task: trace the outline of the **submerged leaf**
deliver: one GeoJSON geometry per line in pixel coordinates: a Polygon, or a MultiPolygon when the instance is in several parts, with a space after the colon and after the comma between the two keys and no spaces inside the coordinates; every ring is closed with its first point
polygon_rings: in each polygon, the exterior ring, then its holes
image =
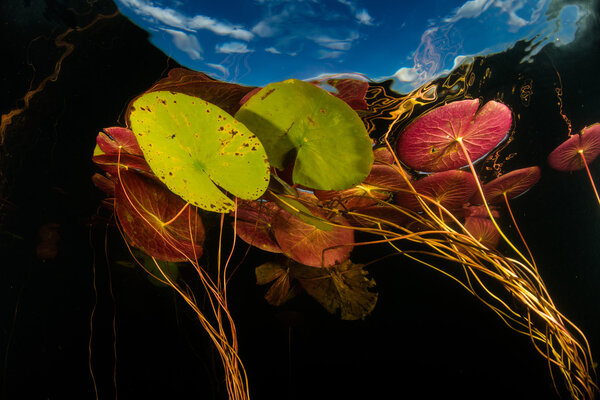
{"type": "Polygon", "coordinates": [[[331,218],[332,223],[346,227],[337,226],[329,231],[324,231],[303,221],[298,217],[282,209],[273,220],[274,235],[282,251],[291,258],[303,264],[318,267],[329,267],[348,259],[354,243],[354,232],[349,226],[348,222],[341,216],[331,218]]]}
{"type": "Polygon", "coordinates": [[[158,182],[134,172],[124,171],[120,175],[120,184],[117,184],[115,193],[117,217],[124,232],[133,246],[158,259],[168,261],[184,261],[188,259],[200,258],[202,254],[202,246],[205,237],[203,224],[200,218],[192,208],[188,206],[174,221],[165,225],[187,204],[158,182]]]}
{"type": "Polygon", "coordinates": [[[275,214],[280,210],[274,203],[262,201],[241,201],[238,203],[236,231],[237,235],[245,242],[266,251],[278,253],[282,252],[273,236],[272,227],[272,221],[275,214]]]}
{"type": "Polygon", "coordinates": [[[600,122],[586,127],[578,134],[573,135],[559,146],[549,155],[548,160],[551,167],[560,171],[573,171],[585,168],[585,163],[590,164],[600,153],[600,122]]]}
{"type": "Polygon", "coordinates": [[[326,269],[309,267],[303,265],[293,266],[292,275],[298,280],[307,293],[317,300],[326,310],[333,314],[340,310],[342,320],[350,320],[363,319],[372,312],[377,302],[378,294],[370,290],[375,286],[375,281],[367,277],[368,273],[361,264],[354,264],[349,260],[326,269]]]}
{"type": "Polygon", "coordinates": [[[313,189],[328,190],[342,190],[362,182],[369,172],[373,161],[370,139],[360,118],[347,104],[309,83],[297,80],[290,80],[268,85],[249,99],[234,116],[259,137],[265,147],[271,164],[282,170],[295,159],[293,174],[293,182],[313,189]]]}
{"type": "Polygon", "coordinates": [[[262,285],[273,282],[265,297],[269,304],[276,306],[278,306],[295,296],[296,292],[297,292],[291,284],[291,278],[289,269],[275,263],[265,263],[255,269],[257,284],[262,285]]]}
{"type": "Polygon", "coordinates": [[[233,211],[234,203],[216,185],[243,199],[250,200],[258,198],[264,193],[269,181],[269,166],[264,149],[257,137],[244,126],[218,107],[203,100],[182,94],[158,91],[145,94],[137,98],[130,110],[128,118],[129,124],[136,135],[148,163],[156,175],[175,193],[187,201],[203,209],[218,212],[233,211]]]}

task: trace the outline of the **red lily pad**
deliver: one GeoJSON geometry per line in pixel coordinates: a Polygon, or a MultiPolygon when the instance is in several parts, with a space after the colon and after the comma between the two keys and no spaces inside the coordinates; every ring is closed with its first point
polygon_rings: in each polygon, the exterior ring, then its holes
{"type": "Polygon", "coordinates": [[[583,129],[579,134],[573,135],[559,146],[549,155],[548,160],[550,166],[555,169],[561,171],[572,171],[581,169],[585,167],[585,163],[590,164],[600,153],[600,123],[596,123],[583,129]]]}
{"type": "MultiPolygon", "coordinates": [[[[351,228],[335,227],[328,231],[319,230],[316,226],[306,223],[298,217],[282,209],[273,220],[274,235],[283,253],[299,263],[315,267],[328,267],[342,262],[348,259],[352,250],[354,241],[354,232],[351,228]]],[[[337,215],[329,220],[335,224],[349,226],[348,222],[341,216],[337,215]]],[[[313,214],[325,217],[324,213],[314,210],[313,214]]]]}
{"type": "MultiPolygon", "coordinates": [[[[417,193],[434,199],[447,209],[451,210],[456,209],[460,209],[473,195],[477,189],[476,178],[469,172],[457,170],[449,170],[429,175],[413,183],[413,186],[417,193]]],[[[417,211],[421,210],[421,206],[416,195],[407,191],[401,191],[396,196],[396,203],[411,210],[417,211]]]]}
{"type": "Polygon", "coordinates": [[[423,115],[407,126],[399,138],[397,144],[397,154],[404,163],[414,169],[427,172],[437,172],[460,168],[468,164],[467,158],[459,143],[461,141],[473,163],[487,154],[506,138],[511,126],[512,118],[510,109],[504,104],[491,100],[479,109],[479,99],[452,102],[437,108],[423,115]]]}
{"type": "Polygon", "coordinates": [[[277,205],[271,202],[257,201],[242,201],[238,203],[236,231],[237,235],[245,242],[268,252],[281,253],[281,250],[273,235],[272,222],[274,216],[280,209],[277,205]]]}
{"type": "MultiPolygon", "coordinates": [[[[528,190],[539,181],[541,175],[541,171],[539,167],[533,166],[512,171],[497,178],[484,185],[482,189],[486,200],[490,204],[498,203],[504,201],[504,193],[508,199],[515,198],[528,190]]],[[[474,204],[479,204],[483,203],[480,192],[476,192],[470,202],[474,204]]]]}
{"type": "Polygon", "coordinates": [[[500,234],[490,219],[483,217],[467,217],[464,224],[465,229],[476,239],[486,247],[492,249],[497,247],[500,239],[500,234]]]}
{"type": "Polygon", "coordinates": [[[337,90],[337,93],[330,93],[334,96],[337,97],[347,103],[352,108],[355,110],[364,110],[368,109],[368,105],[365,100],[365,97],[369,87],[369,83],[363,80],[347,78],[327,78],[320,80],[310,82],[318,86],[324,82],[337,90]]]}
{"type": "Polygon", "coordinates": [[[407,183],[400,173],[393,167],[389,165],[379,164],[373,164],[370,174],[366,177],[364,182],[351,188],[339,191],[330,191],[314,190],[314,193],[319,200],[332,203],[333,207],[349,210],[357,210],[376,205],[382,201],[386,201],[391,197],[393,192],[407,187],[407,183]]]}
{"type": "Polygon", "coordinates": [[[205,237],[204,228],[201,220],[191,206],[169,224],[164,224],[169,221],[187,204],[159,182],[131,171],[121,171],[120,176],[120,184],[116,184],[116,211],[119,222],[131,245],[140,249],[149,255],[164,261],[184,261],[188,259],[200,258],[202,254],[202,246],[205,237]]]}
{"type": "MultiPolygon", "coordinates": [[[[234,115],[240,107],[240,100],[249,92],[256,88],[216,80],[201,72],[193,71],[182,68],[175,68],[170,70],[168,76],[160,80],[150,89],[146,92],[165,91],[169,91],[177,93],[181,93],[200,98],[219,107],[231,115],[234,115]]],[[[130,108],[133,103],[133,100],[128,107],[130,108]]],[[[126,115],[130,115],[129,109],[126,115]]]]}
{"type": "Polygon", "coordinates": [[[97,135],[96,141],[101,150],[106,154],[119,154],[119,152],[143,157],[143,154],[132,131],[126,128],[120,127],[110,127],[105,129],[97,135]]]}
{"type": "Polygon", "coordinates": [[[151,169],[143,157],[129,154],[121,154],[120,156],[117,154],[100,154],[92,157],[92,160],[96,165],[116,177],[118,169],[125,170],[132,169],[152,174],[151,169]]]}
{"type": "Polygon", "coordinates": [[[114,196],[115,190],[115,182],[105,176],[98,173],[95,173],[92,177],[92,181],[95,186],[104,192],[107,196],[114,196]]]}

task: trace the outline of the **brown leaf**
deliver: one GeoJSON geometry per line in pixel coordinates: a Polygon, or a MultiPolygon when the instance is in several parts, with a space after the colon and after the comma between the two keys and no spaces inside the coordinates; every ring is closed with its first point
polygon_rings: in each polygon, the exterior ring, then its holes
{"type": "Polygon", "coordinates": [[[302,287],[328,311],[333,314],[339,309],[343,320],[350,320],[363,319],[372,312],[377,302],[378,294],[369,290],[375,286],[375,281],[367,277],[368,273],[362,264],[354,264],[349,260],[328,268],[317,268],[301,265],[294,266],[291,273],[300,283],[302,287]]]}

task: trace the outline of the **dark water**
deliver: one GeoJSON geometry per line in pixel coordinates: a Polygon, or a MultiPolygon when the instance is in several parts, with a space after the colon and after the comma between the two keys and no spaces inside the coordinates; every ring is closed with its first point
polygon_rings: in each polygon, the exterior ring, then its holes
{"type": "MultiPolygon", "coordinates": [[[[117,229],[106,229],[106,214],[96,211],[103,196],[89,181],[95,170],[90,158],[98,130],[121,122],[125,104],[177,65],[147,43],[146,34],[118,15],[93,20],[116,11],[111,2],[11,2],[1,3],[3,51],[2,76],[2,115],[23,108],[6,127],[1,157],[0,260],[2,397],[13,399],[80,399],[95,398],[88,349],[100,399],[116,398],[113,374],[115,366],[118,398],[187,398],[220,399],[225,397],[219,362],[209,341],[184,304],[169,289],[154,287],[141,272],[115,264],[126,257],[117,229]],[[59,236],[57,254],[42,262],[36,250],[43,225],[51,231],[45,242],[59,236]],[[27,92],[42,85],[42,89],[24,101],[27,92]],[[97,299],[92,329],[89,322],[97,299]]],[[[496,316],[460,287],[438,273],[397,257],[371,267],[380,294],[377,308],[366,321],[340,321],[304,295],[279,308],[269,307],[263,299],[265,289],[254,284],[253,268],[268,257],[252,252],[230,283],[231,308],[238,325],[241,355],[249,375],[253,399],[354,398],[435,398],[455,396],[465,399],[557,399],[544,361],[534,350],[528,338],[514,334],[496,316]]],[[[600,359],[600,210],[584,173],[561,174],[547,167],[546,157],[568,134],[558,103],[576,131],[600,120],[600,27],[596,18],[570,45],[558,48],[548,44],[529,64],[520,63],[526,42],[506,52],[483,59],[473,70],[479,80],[489,67],[492,75],[468,94],[488,100],[500,97],[517,115],[515,141],[504,151],[517,155],[505,163],[506,171],[537,164],[542,168],[542,181],[512,204],[556,306],[586,333],[594,356],[600,359]],[[530,82],[533,93],[527,103],[520,100],[521,87],[530,82]],[[555,93],[562,84],[562,97],[555,93]]],[[[385,249],[375,247],[355,257],[364,260],[380,256],[385,249]]],[[[592,174],[600,178],[600,161],[591,165],[592,174]]]]}

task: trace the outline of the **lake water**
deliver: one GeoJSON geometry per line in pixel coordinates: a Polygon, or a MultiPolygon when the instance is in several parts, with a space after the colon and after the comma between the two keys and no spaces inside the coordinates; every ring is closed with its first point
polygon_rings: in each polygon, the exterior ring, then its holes
{"type": "MultiPolygon", "coordinates": [[[[600,120],[600,31],[598,2],[525,2],[473,1],[449,5],[439,1],[404,9],[389,2],[328,2],[301,9],[302,2],[227,2],[204,9],[187,4],[139,2],[119,2],[122,11],[136,23],[153,22],[152,36],[118,13],[113,2],[6,2],[2,4],[3,69],[0,230],[2,314],[2,397],[14,399],[126,398],[226,398],[221,364],[206,334],[186,305],[171,289],[151,284],[143,270],[125,265],[132,260],[109,213],[99,207],[104,195],[92,185],[91,176],[99,170],[90,162],[97,133],[105,127],[123,125],[126,104],[177,66],[196,68],[228,82],[259,86],[290,78],[309,79],[322,74],[360,72],[396,99],[430,81],[444,82],[454,65],[461,65],[450,77],[460,83],[438,91],[437,105],[456,96],[502,101],[513,111],[512,141],[498,154],[502,172],[537,165],[543,173],[538,185],[510,203],[556,307],[585,333],[595,359],[600,358],[600,245],[600,209],[585,171],[559,172],[548,167],[547,155],[570,135],[600,120]],[[266,22],[279,22],[276,34],[265,34],[266,22]],[[198,15],[208,17],[202,28],[189,25],[198,15]],[[188,25],[158,19],[158,10],[188,25]],[[218,26],[229,33],[216,34],[218,26]]],[[[254,267],[272,259],[270,254],[254,249],[245,257],[246,246],[240,244],[233,261],[242,263],[229,283],[229,306],[237,324],[241,356],[248,374],[251,399],[350,398],[436,398],[455,395],[465,399],[557,399],[545,360],[534,349],[529,338],[511,331],[493,312],[449,278],[398,255],[368,266],[379,293],[376,309],[363,321],[341,321],[304,293],[279,307],[270,306],[263,298],[267,288],[255,284],[254,267]]],[[[385,245],[355,250],[355,262],[368,262],[390,252],[385,245]]],[[[215,226],[205,251],[208,260],[216,254],[215,226]]],[[[499,222],[519,244],[505,210],[499,222]]],[[[591,176],[600,177],[600,162],[590,163],[591,176]]],[[[568,398],[559,376],[556,380],[563,398],[568,398]]],[[[372,137],[382,136],[378,127],[372,137]]]]}

